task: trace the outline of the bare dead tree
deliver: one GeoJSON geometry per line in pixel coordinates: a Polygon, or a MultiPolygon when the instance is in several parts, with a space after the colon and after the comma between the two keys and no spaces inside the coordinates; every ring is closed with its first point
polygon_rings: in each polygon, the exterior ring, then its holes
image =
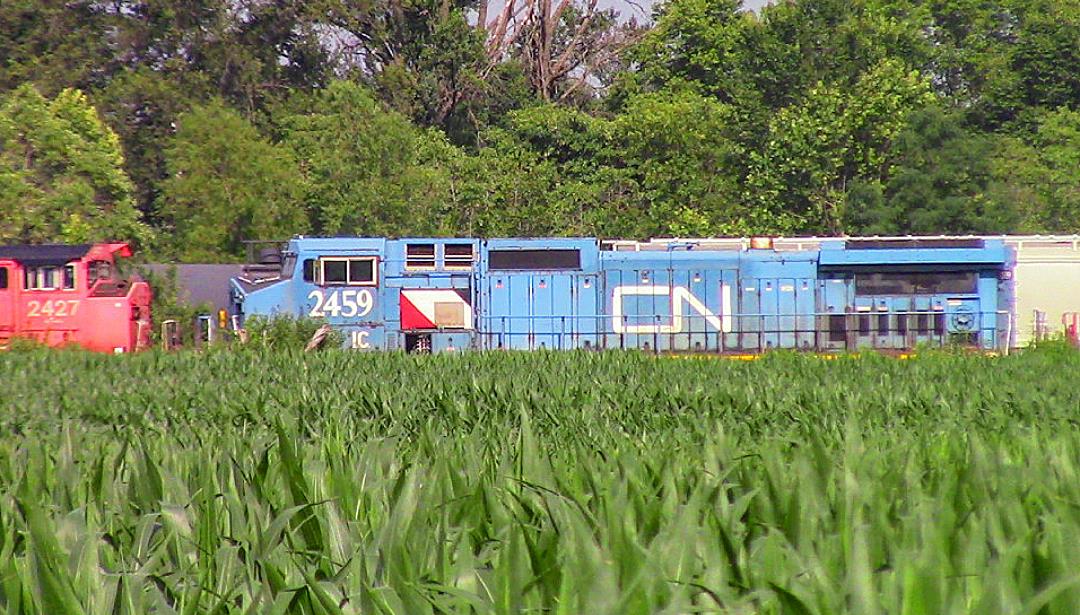
{"type": "Polygon", "coordinates": [[[497,16],[489,22],[487,0],[482,0],[477,26],[486,29],[489,69],[510,58],[519,59],[526,68],[530,82],[543,99],[551,101],[563,100],[590,82],[601,66],[618,58],[625,49],[637,40],[641,32],[635,18],[620,23],[615,10],[598,10],[598,0],[506,0],[497,16]]]}

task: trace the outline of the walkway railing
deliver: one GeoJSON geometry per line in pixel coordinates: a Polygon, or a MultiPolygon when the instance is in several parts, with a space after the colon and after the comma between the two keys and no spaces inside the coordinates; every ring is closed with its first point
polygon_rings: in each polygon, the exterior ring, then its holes
{"type": "Polygon", "coordinates": [[[903,350],[922,345],[938,346],[957,345],[1007,351],[1013,334],[1012,315],[1007,312],[947,312],[943,310],[793,314],[759,313],[732,314],[723,321],[730,324],[731,331],[720,331],[712,327],[706,316],[682,315],[680,329],[674,330],[671,315],[490,316],[478,315],[476,320],[478,344],[483,348],[555,349],[590,348],[638,349],[659,352],[756,352],[784,348],[814,351],[835,351],[867,349],[903,350]]]}

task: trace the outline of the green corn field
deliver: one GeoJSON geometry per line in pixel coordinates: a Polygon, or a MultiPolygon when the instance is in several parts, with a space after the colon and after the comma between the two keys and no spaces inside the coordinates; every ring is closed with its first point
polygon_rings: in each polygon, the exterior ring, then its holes
{"type": "Polygon", "coordinates": [[[36,351],[0,355],[0,610],[7,613],[104,614],[556,613],[1073,614],[1080,608],[1080,352],[1051,346],[1006,357],[934,352],[906,360],[877,356],[822,358],[777,353],[753,362],[655,357],[628,353],[485,353],[429,356],[249,351],[102,356],[78,352],[36,351]]]}

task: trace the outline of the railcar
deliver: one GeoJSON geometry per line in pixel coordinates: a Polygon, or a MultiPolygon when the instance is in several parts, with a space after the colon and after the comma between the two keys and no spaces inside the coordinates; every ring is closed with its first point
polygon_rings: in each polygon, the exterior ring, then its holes
{"type": "Polygon", "coordinates": [[[76,345],[90,350],[115,353],[136,351],[149,345],[151,290],[146,282],[121,276],[117,271],[117,258],[132,256],[129,246],[123,243],[72,245],[26,245],[0,246],[0,347],[7,347],[13,338],[26,338],[51,346],[76,345]]]}
{"type": "Polygon", "coordinates": [[[346,344],[355,349],[423,351],[466,349],[542,349],[628,348],[659,352],[754,353],[783,348],[829,352],[865,349],[902,350],[920,345],[962,344],[988,350],[1005,350],[1016,342],[1014,251],[1002,238],[885,238],[859,239],[602,241],[591,238],[502,239],[407,238],[296,238],[231,281],[233,306],[239,324],[252,317],[282,315],[322,318],[345,334],[346,344]]]}

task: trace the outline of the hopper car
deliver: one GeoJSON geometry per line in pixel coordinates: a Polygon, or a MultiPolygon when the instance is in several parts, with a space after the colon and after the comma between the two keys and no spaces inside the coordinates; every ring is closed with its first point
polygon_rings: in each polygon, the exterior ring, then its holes
{"type": "MultiPolygon", "coordinates": [[[[342,332],[347,347],[365,350],[441,351],[464,349],[634,349],[657,352],[758,353],[777,348],[829,352],[865,350],[901,351],[924,345],[960,344],[988,351],[1006,351],[1031,336],[1017,314],[1032,308],[1039,284],[1026,285],[1015,274],[1028,272],[1025,258],[1039,251],[1033,240],[1026,247],[1004,237],[737,239],[606,241],[589,238],[508,239],[415,238],[294,238],[277,251],[271,250],[232,281],[232,311],[238,326],[254,316],[318,317],[342,332]]],[[[1074,241],[1072,260],[1064,258],[1054,286],[1080,283],[1080,258],[1074,241]]],[[[1063,316],[1069,305],[1080,305],[1080,294],[1061,299],[1063,316]]],[[[1031,272],[1043,271],[1044,265],[1031,261],[1031,272]]]]}
{"type": "Polygon", "coordinates": [[[51,346],[77,345],[88,350],[118,353],[135,351],[148,347],[150,339],[150,311],[152,292],[147,282],[119,275],[117,271],[118,259],[131,256],[130,247],[122,242],[72,245],[24,245],[0,246],[0,347],[7,347],[14,338],[25,338],[51,346]]]}

